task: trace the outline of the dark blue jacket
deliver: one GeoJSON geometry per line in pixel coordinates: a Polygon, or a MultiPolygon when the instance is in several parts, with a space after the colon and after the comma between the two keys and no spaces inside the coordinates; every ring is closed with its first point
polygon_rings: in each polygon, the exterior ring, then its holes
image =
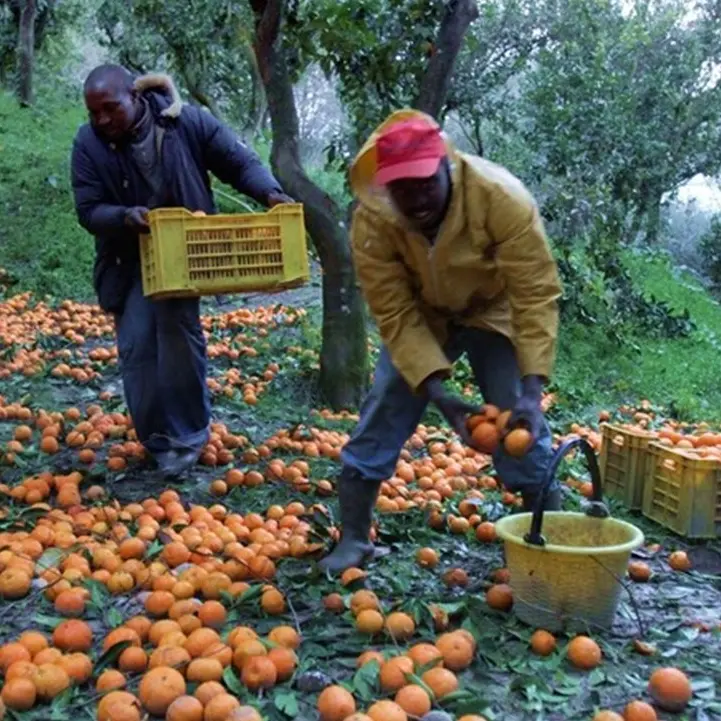
{"type": "MultiPolygon", "coordinates": [[[[138,234],[123,225],[126,208],[147,205],[151,190],[131,159],[130,148],[127,144],[107,142],[88,124],[84,124],[77,132],[72,148],[71,177],[76,209],[80,225],[96,237],[94,285],[101,307],[108,312],[121,312],[127,292],[138,267],[139,245],[138,234]]],[[[167,192],[163,205],[167,207],[184,207],[192,211],[201,210],[209,214],[218,212],[211,190],[209,173],[263,205],[267,205],[268,193],[282,191],[281,186],[255,153],[241,142],[233,132],[207,112],[195,107],[184,105],[176,117],[165,117],[161,112],[173,104],[174,89],[167,78],[160,76],[160,84],[144,90],[156,123],[164,128],[161,152],[161,161],[167,192]]]]}

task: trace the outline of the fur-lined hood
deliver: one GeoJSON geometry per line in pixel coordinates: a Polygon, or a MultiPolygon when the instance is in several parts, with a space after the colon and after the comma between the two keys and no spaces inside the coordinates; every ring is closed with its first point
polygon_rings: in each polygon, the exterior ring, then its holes
{"type": "Polygon", "coordinates": [[[153,73],[140,76],[135,80],[134,85],[135,89],[140,93],[144,95],[152,94],[156,96],[161,96],[168,104],[159,113],[161,117],[170,118],[174,119],[179,117],[183,107],[183,102],[176,86],[172,79],[169,75],[160,73],[153,73]]]}

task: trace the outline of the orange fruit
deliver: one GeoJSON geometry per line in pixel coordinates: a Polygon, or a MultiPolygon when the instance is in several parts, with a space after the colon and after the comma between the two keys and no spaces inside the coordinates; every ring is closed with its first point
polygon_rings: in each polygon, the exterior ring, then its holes
{"type": "Polygon", "coordinates": [[[36,665],[30,661],[19,660],[11,664],[5,673],[5,680],[8,681],[18,678],[28,678],[32,680],[37,669],[36,665]]]}
{"type": "Polygon", "coordinates": [[[601,710],[593,716],[593,721],[624,721],[623,717],[617,713],[613,711],[609,710],[601,710]]]}
{"type": "Polygon", "coordinates": [[[416,560],[419,565],[424,568],[435,568],[438,564],[440,559],[438,553],[432,548],[425,547],[418,550],[416,554],[416,560]]]}
{"type": "Polygon", "coordinates": [[[506,584],[496,584],[486,591],[486,601],[490,607],[497,610],[507,611],[513,606],[513,595],[510,586],[506,584]]]}
{"type": "Polygon", "coordinates": [[[74,619],[61,622],[55,629],[52,636],[54,646],[62,651],[68,652],[73,651],[87,652],[90,648],[92,644],[92,631],[89,625],[83,621],[74,619]]]}
{"type": "Polygon", "coordinates": [[[408,614],[400,612],[393,612],[385,620],[385,628],[389,635],[397,642],[404,642],[414,634],[415,630],[415,622],[408,614]]]}
{"type": "Polygon", "coordinates": [[[295,650],[300,646],[301,640],[300,636],[294,628],[289,626],[279,626],[272,629],[268,635],[268,640],[279,645],[290,649],[295,650]]]}
{"type": "Polygon", "coordinates": [[[332,593],[323,598],[323,604],[325,609],[334,613],[343,613],[345,610],[345,605],[342,596],[337,593],[332,593]]]}
{"type": "Polygon", "coordinates": [[[533,444],[533,438],[531,433],[525,428],[516,428],[508,433],[505,438],[503,443],[505,451],[511,456],[518,457],[525,455],[533,444]]]}
{"type": "Polygon", "coordinates": [[[35,631],[26,631],[19,637],[18,642],[19,643],[27,648],[31,655],[34,656],[44,649],[48,648],[49,643],[46,637],[42,633],[35,631]]]}
{"type": "Polygon", "coordinates": [[[495,424],[484,420],[476,425],[472,430],[471,437],[473,443],[477,450],[488,455],[494,453],[498,446],[500,437],[499,431],[495,424]]]}
{"type": "Polygon", "coordinates": [[[398,691],[394,700],[397,705],[405,712],[410,715],[420,717],[427,713],[431,710],[432,704],[431,700],[428,694],[422,687],[415,685],[408,685],[398,691]]]}
{"type": "Polygon", "coordinates": [[[411,674],[414,670],[413,660],[405,654],[391,658],[383,663],[380,670],[380,682],[382,690],[386,692],[396,692],[409,683],[408,682],[405,674],[411,674]]]}
{"type": "Polygon", "coordinates": [[[18,642],[12,642],[0,647],[0,672],[5,674],[11,665],[19,661],[31,661],[31,655],[26,646],[18,642]]]}
{"type": "Polygon", "coordinates": [[[407,652],[407,656],[411,658],[415,666],[416,670],[422,667],[433,663],[437,665],[443,664],[443,655],[437,646],[429,643],[419,643],[410,648],[407,652]]]}
{"type": "Polygon", "coordinates": [[[25,711],[30,709],[35,705],[37,694],[35,685],[31,680],[20,678],[5,682],[3,686],[0,696],[6,707],[18,711],[25,711]]]}
{"type": "Polygon", "coordinates": [[[379,651],[369,650],[362,653],[358,658],[356,662],[357,668],[361,668],[364,665],[372,661],[376,661],[380,667],[385,661],[384,656],[379,651]]]}
{"type": "Polygon", "coordinates": [[[196,690],[194,695],[205,707],[215,696],[227,694],[227,692],[224,686],[218,682],[211,681],[200,684],[196,690]]]}
{"type": "Polygon", "coordinates": [[[78,652],[66,655],[58,660],[58,665],[64,668],[70,678],[71,682],[80,685],[85,683],[91,678],[93,671],[93,663],[88,655],[78,652]]]}
{"type": "Polygon", "coordinates": [[[290,678],[293,674],[297,665],[298,660],[296,654],[292,649],[280,646],[272,649],[268,652],[267,658],[274,664],[276,669],[278,682],[283,682],[290,678]]]}
{"type": "Polygon", "coordinates": [[[141,680],[138,690],[138,696],[144,708],[150,713],[157,716],[163,716],[169,707],[177,698],[186,694],[186,682],[182,675],[176,669],[161,666],[148,671],[141,680]]]}
{"type": "Polygon", "coordinates": [[[249,690],[254,691],[271,688],[276,684],[278,675],[276,667],[272,660],[266,656],[255,656],[250,658],[244,663],[241,674],[241,680],[249,690]]]}
{"type": "MultiPolygon", "coordinates": [[[[115,721],[120,717],[119,709],[136,709],[139,713],[138,705],[138,700],[133,694],[122,691],[112,691],[100,699],[97,710],[97,721],[115,721]]],[[[139,719],[139,714],[134,718],[139,719]]]]}
{"type": "Polygon", "coordinates": [[[223,667],[219,660],[212,658],[196,658],[191,661],[186,670],[185,675],[188,681],[194,682],[221,681],[223,674],[223,667]]]}
{"type": "Polygon", "coordinates": [[[361,633],[372,635],[379,633],[384,628],[384,619],[379,611],[371,609],[364,609],[356,616],[356,628],[361,633]]]}
{"type": "Polygon", "coordinates": [[[197,615],[204,626],[216,629],[222,627],[226,620],[227,616],[227,612],[223,604],[215,600],[210,600],[205,602],[198,608],[197,615]]]}
{"type": "Polygon", "coordinates": [[[374,721],[408,721],[407,713],[394,701],[386,700],[382,700],[373,704],[368,710],[367,715],[374,721]]]}
{"type": "Polygon", "coordinates": [[[649,694],[659,707],[667,711],[678,712],[683,710],[691,700],[692,694],[691,684],[686,674],[677,668],[669,667],[658,669],[653,672],[649,680],[648,689],[649,694]]]}
{"type": "Polygon", "coordinates": [[[486,521],[479,524],[476,528],[475,534],[478,541],[485,543],[490,543],[496,540],[497,537],[495,528],[495,524],[489,521],[486,521]]]}
{"type": "Polygon", "coordinates": [[[96,682],[95,690],[99,693],[105,694],[111,691],[124,688],[126,684],[126,678],[122,673],[114,669],[108,669],[101,673],[96,682]]]}
{"type": "Polygon", "coordinates": [[[204,708],[202,703],[196,698],[192,696],[183,695],[173,701],[166,712],[165,721],[203,721],[204,708]]]}
{"type": "Polygon", "coordinates": [[[351,596],[350,605],[351,610],[354,616],[358,616],[361,611],[369,609],[372,610],[380,610],[380,601],[374,592],[364,589],[356,592],[351,596]]]}
{"type": "Polygon", "coordinates": [[[443,665],[451,671],[456,672],[466,669],[473,661],[474,650],[473,646],[465,636],[457,632],[452,632],[441,635],[436,641],[436,646],[442,657],[443,665]]]}
{"type": "Polygon", "coordinates": [[[423,682],[433,693],[435,698],[439,699],[457,690],[459,686],[459,682],[454,673],[445,668],[435,667],[425,672],[421,677],[423,682]]]}
{"type": "Polygon", "coordinates": [[[548,656],[556,649],[556,639],[554,635],[542,629],[537,629],[530,638],[530,644],[533,652],[540,656],[548,656]]]}
{"type": "Polygon", "coordinates": [[[232,711],[229,716],[226,717],[225,721],[263,721],[261,716],[255,708],[248,706],[240,706],[232,711]]]}
{"type": "Polygon", "coordinates": [[[649,704],[639,700],[636,700],[631,702],[625,707],[623,716],[625,721],[657,721],[657,715],[655,709],[649,704]]]}
{"type": "Polygon", "coordinates": [[[651,576],[651,570],[647,563],[640,561],[634,561],[629,564],[628,569],[629,577],[633,580],[639,582],[644,582],[649,580],[651,576]]]}
{"type": "Polygon", "coordinates": [[[104,640],[102,648],[105,652],[117,644],[126,641],[130,642],[131,646],[137,647],[141,647],[141,640],[137,632],[130,628],[125,626],[120,626],[109,633],[104,640]]]}
{"type": "Polygon", "coordinates": [[[594,640],[586,636],[581,635],[575,637],[568,645],[566,652],[569,661],[576,667],[583,670],[590,670],[596,667],[601,663],[602,657],[602,653],[600,648],[594,640]]]}
{"type": "Polygon", "coordinates": [[[46,701],[50,701],[64,691],[70,686],[70,678],[67,672],[63,668],[58,665],[52,664],[42,664],[36,668],[33,680],[37,693],[38,700],[46,701]]]}
{"type": "Polygon", "coordinates": [[[240,671],[249,658],[257,656],[267,655],[267,650],[264,644],[257,640],[251,640],[253,639],[240,642],[233,653],[233,657],[232,661],[234,666],[240,671]]]}
{"type": "Polygon", "coordinates": [[[319,696],[317,702],[317,710],[319,711],[320,721],[344,721],[347,717],[356,712],[356,703],[352,695],[345,688],[338,686],[330,686],[323,690],[319,696]]]}
{"type": "Polygon", "coordinates": [[[238,699],[228,693],[224,693],[213,697],[205,707],[204,714],[204,721],[226,721],[227,717],[237,708],[241,705],[238,699]]]}
{"type": "Polygon", "coordinates": [[[687,571],[691,569],[691,563],[686,552],[682,551],[676,551],[671,553],[668,559],[668,564],[673,570],[680,571],[687,571]]]}

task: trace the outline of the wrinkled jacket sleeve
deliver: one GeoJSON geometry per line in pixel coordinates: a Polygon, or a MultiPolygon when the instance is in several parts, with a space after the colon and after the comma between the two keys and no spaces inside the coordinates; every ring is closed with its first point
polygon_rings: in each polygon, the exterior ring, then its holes
{"type": "Polygon", "coordinates": [[[521,187],[515,192],[498,187],[491,194],[487,226],[493,240],[497,266],[505,281],[512,312],[513,337],[522,376],[531,375],[550,377],[555,360],[559,318],[558,313],[558,302],[562,289],[558,272],[538,209],[530,194],[521,187]]]}
{"type": "Polygon", "coordinates": [[[405,265],[395,254],[388,228],[384,228],[382,222],[374,220],[366,210],[360,208],[354,212],[351,235],[353,254],[356,271],[366,300],[378,326],[382,340],[388,349],[395,366],[413,390],[417,391],[424,380],[434,372],[449,373],[451,365],[416,302],[405,265]]]}
{"type": "Polygon", "coordinates": [[[271,172],[267,169],[254,151],[241,142],[234,132],[215,118],[211,113],[195,108],[186,106],[182,112],[191,114],[190,119],[194,126],[202,149],[203,156],[207,169],[220,180],[266,207],[268,194],[272,192],[282,192],[281,186],[271,172]]]}
{"type": "Polygon", "coordinates": [[[71,162],[71,183],[73,191],[76,211],[80,225],[93,235],[108,235],[122,231],[124,226],[125,207],[119,205],[108,203],[102,182],[88,153],[81,140],[76,138],[73,144],[71,162]]]}

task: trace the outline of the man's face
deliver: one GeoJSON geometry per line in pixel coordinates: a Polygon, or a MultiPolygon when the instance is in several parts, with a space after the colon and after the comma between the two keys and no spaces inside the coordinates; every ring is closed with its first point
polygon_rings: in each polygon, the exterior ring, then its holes
{"type": "Polygon", "coordinates": [[[390,182],[387,187],[393,201],[399,212],[420,232],[436,230],[441,223],[447,210],[451,187],[448,166],[446,162],[441,162],[435,174],[426,178],[415,178],[401,179],[390,182]]]}
{"type": "Polygon", "coordinates": [[[91,124],[102,136],[109,140],[119,140],[129,131],[135,119],[136,113],[136,94],[131,90],[115,87],[109,84],[88,89],[85,94],[85,101],[91,124]]]}

